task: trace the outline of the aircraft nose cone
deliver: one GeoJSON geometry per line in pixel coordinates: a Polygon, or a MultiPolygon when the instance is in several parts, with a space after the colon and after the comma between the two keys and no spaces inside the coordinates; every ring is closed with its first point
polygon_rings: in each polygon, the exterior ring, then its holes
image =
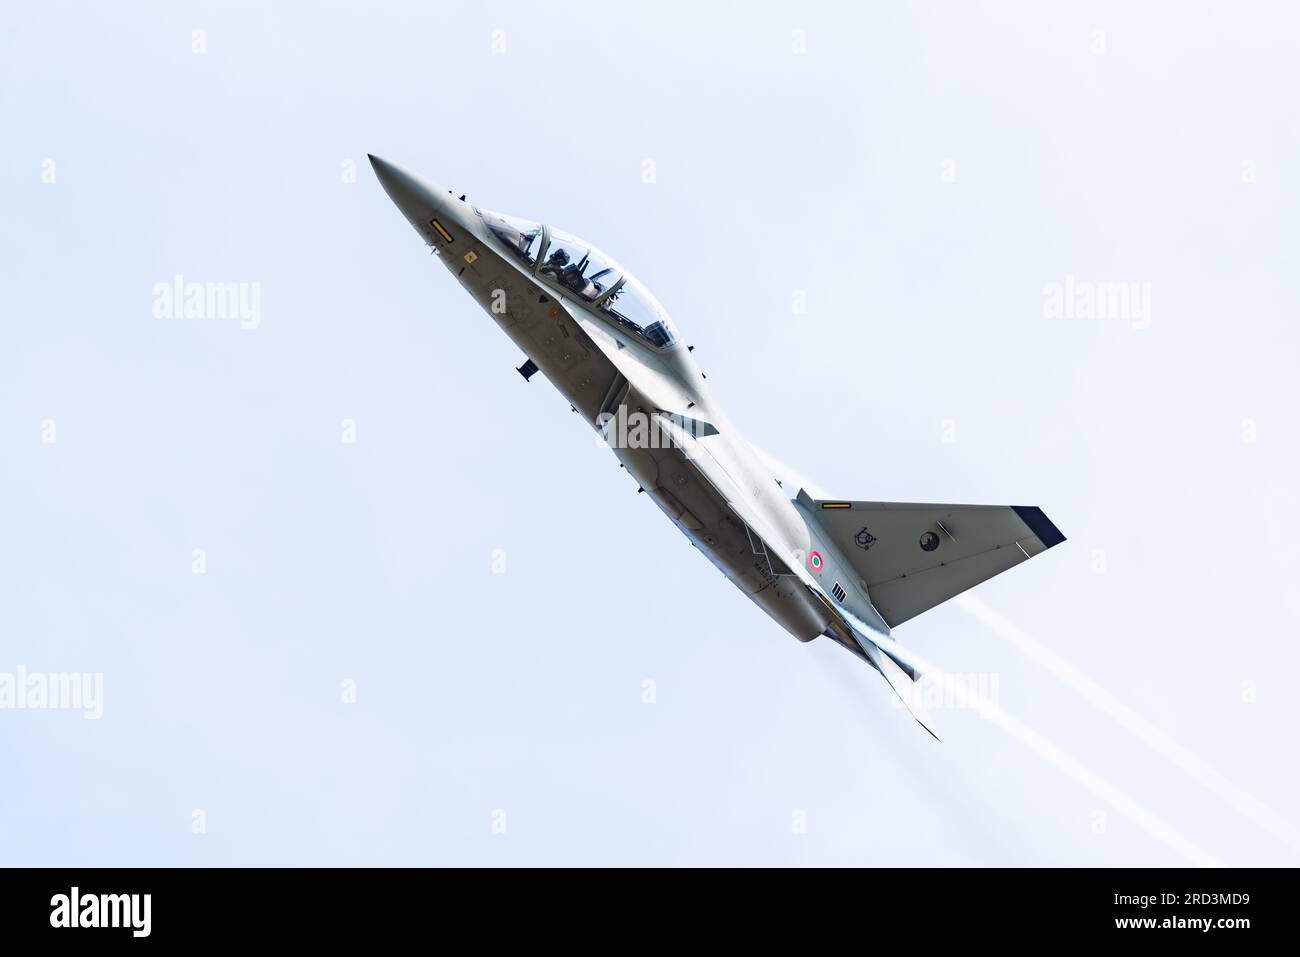
{"type": "Polygon", "coordinates": [[[391,181],[395,181],[402,173],[401,169],[397,166],[373,154],[367,154],[369,160],[379,180],[386,185],[391,181]]]}
{"type": "Polygon", "coordinates": [[[422,222],[441,211],[446,204],[447,192],[409,171],[372,154],[367,154],[377,177],[389,197],[411,222],[422,222]]]}

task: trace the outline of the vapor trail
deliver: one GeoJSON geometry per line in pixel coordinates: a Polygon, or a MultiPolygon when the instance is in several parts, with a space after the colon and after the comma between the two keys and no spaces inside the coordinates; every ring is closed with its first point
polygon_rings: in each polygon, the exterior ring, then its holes
{"type": "Polygon", "coordinates": [[[1287,844],[1294,850],[1300,851],[1300,828],[1282,815],[1257,799],[1248,791],[1230,781],[1206,761],[1175,741],[1163,730],[1122,702],[1074,666],[1040,643],[976,597],[964,593],[955,599],[959,605],[998,636],[1024,654],[1144,743],[1256,824],[1287,844]]]}
{"type": "Polygon", "coordinates": [[[940,669],[909,648],[890,641],[889,653],[924,673],[925,679],[939,683],[945,691],[995,725],[1151,835],[1199,867],[1220,867],[1222,862],[1114,785],[1102,778],[1078,760],[1070,756],[1049,740],[968,687],[966,683],[940,669]]]}

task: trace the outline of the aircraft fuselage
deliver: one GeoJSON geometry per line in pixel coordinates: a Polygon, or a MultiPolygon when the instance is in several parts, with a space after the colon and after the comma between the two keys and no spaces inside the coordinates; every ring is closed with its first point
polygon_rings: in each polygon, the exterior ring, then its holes
{"type": "Polygon", "coordinates": [[[786,491],[735,432],[713,402],[702,375],[684,342],[653,344],[607,320],[571,290],[541,273],[542,256],[531,264],[507,252],[475,207],[386,162],[372,158],[383,184],[406,217],[469,294],[551,382],[589,426],[604,431],[615,456],[651,498],[724,575],[801,642],[824,633],[836,616],[770,553],[769,545],[778,544],[783,552],[807,555],[811,544],[809,527],[786,491]],[[767,544],[726,503],[744,497],[769,520],[765,532],[781,541],[767,544]]]}

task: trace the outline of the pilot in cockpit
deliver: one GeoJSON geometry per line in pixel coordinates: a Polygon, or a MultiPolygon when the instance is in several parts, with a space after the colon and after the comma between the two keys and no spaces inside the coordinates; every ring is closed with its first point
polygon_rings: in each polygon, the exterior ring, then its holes
{"type": "Polygon", "coordinates": [[[562,248],[556,248],[547,258],[540,269],[541,273],[549,276],[558,283],[562,282],[561,275],[564,270],[577,268],[571,265],[568,251],[562,248]]]}
{"type": "Polygon", "coordinates": [[[585,256],[581,266],[571,262],[569,252],[560,247],[549,255],[540,270],[541,273],[550,277],[560,285],[590,300],[596,294],[592,284],[583,274],[586,262],[585,256]]]}

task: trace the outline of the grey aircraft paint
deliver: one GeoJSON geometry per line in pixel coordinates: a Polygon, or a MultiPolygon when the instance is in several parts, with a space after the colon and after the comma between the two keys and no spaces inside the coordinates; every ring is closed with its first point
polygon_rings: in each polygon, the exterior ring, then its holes
{"type": "Polygon", "coordinates": [[[766,458],[736,433],[714,400],[690,352],[651,293],[603,251],[561,230],[478,208],[402,168],[372,155],[370,161],[386,193],[441,261],[527,357],[518,370],[527,380],[540,371],[594,429],[603,431],[617,459],[680,530],[744,593],[801,642],[827,635],[880,671],[927,731],[935,732],[913,688],[918,676],[892,653],[891,627],[1065,540],[1038,507],[928,505],[815,499],[807,488],[789,488],[771,472],[766,458]]]}

